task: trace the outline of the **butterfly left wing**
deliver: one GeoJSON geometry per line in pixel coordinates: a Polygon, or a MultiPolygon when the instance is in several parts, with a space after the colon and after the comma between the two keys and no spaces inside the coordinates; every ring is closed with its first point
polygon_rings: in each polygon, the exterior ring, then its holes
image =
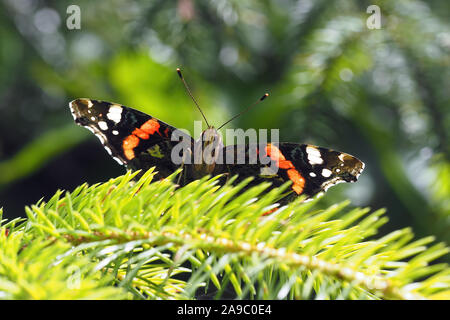
{"type": "MultiPolygon", "coordinates": [[[[171,137],[173,133],[177,129],[151,116],[137,110],[118,104],[90,99],[77,99],[70,102],[70,106],[75,122],[89,130],[97,136],[106,150],[117,162],[134,170],[140,169],[146,170],[156,165],[158,173],[156,178],[162,178],[166,177],[175,171],[180,166],[172,162],[171,156],[171,152],[174,147],[180,141],[171,141],[171,137]]],[[[182,135],[182,139],[193,145],[193,138],[178,129],[177,134],[182,135]]]]}
{"type": "Polygon", "coordinates": [[[344,182],[356,182],[364,167],[364,163],[352,155],[329,149],[306,144],[282,143],[278,145],[273,144],[257,145],[234,145],[225,147],[223,151],[226,164],[217,167],[216,173],[226,173],[231,176],[238,174],[238,181],[242,180],[249,176],[256,177],[251,184],[255,184],[265,181],[271,182],[273,187],[277,187],[288,181],[292,182],[291,187],[294,195],[305,195],[310,198],[321,192],[327,191],[329,187],[344,182]],[[233,159],[233,164],[226,160],[233,159]],[[267,161],[262,162],[265,156],[267,161]]]}

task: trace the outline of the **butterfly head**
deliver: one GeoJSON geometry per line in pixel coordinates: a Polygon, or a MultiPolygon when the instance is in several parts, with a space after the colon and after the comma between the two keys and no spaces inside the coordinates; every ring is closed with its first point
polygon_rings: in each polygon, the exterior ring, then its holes
{"type": "Polygon", "coordinates": [[[212,144],[217,145],[222,144],[222,140],[221,136],[217,130],[212,126],[210,126],[204,131],[203,131],[199,140],[202,141],[203,147],[205,147],[212,144]]]}

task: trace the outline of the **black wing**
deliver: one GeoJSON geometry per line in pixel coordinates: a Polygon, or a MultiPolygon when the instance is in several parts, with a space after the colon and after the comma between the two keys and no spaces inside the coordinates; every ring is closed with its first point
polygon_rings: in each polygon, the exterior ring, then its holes
{"type": "Polygon", "coordinates": [[[171,174],[179,167],[179,163],[173,163],[171,156],[172,150],[180,141],[170,141],[174,131],[186,143],[193,145],[193,139],[187,134],[157,119],[137,110],[119,104],[89,99],[76,99],[69,104],[76,123],[88,129],[98,137],[104,147],[115,160],[133,170],[141,169],[146,170],[156,165],[158,172],[157,178],[162,178],[171,174]]]}
{"type": "Polygon", "coordinates": [[[273,187],[277,187],[288,181],[292,181],[292,190],[295,195],[304,195],[311,197],[321,192],[325,192],[330,187],[341,182],[356,182],[364,167],[364,163],[355,157],[345,153],[307,144],[282,143],[278,145],[272,144],[258,145],[254,144],[226,146],[223,152],[224,164],[217,167],[216,173],[226,173],[231,176],[239,174],[238,181],[242,180],[249,176],[255,177],[253,185],[265,180],[272,183],[273,187]]]}

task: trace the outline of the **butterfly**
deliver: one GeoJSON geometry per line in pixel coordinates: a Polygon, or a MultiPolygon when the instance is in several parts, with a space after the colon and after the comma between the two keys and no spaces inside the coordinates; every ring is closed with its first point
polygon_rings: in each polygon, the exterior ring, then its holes
{"type": "MultiPolygon", "coordinates": [[[[339,183],[357,181],[365,166],[361,160],[349,154],[309,144],[289,143],[252,143],[224,146],[218,130],[208,124],[203,113],[199,107],[208,127],[196,141],[189,134],[145,113],[120,104],[85,98],[80,98],[70,102],[70,108],[75,122],[91,131],[101,142],[106,151],[119,163],[132,170],[140,170],[144,172],[152,167],[156,167],[156,178],[165,178],[181,167],[182,171],[178,183],[183,185],[207,175],[216,175],[221,174],[225,177],[237,176],[236,183],[251,176],[253,179],[248,187],[267,181],[271,182],[271,188],[279,187],[288,181],[292,182],[290,188],[291,198],[302,195],[310,198],[339,183]]],[[[179,75],[198,108],[198,106],[178,68],[179,75]]],[[[269,94],[265,94],[258,102],[264,100],[269,94]]]]}

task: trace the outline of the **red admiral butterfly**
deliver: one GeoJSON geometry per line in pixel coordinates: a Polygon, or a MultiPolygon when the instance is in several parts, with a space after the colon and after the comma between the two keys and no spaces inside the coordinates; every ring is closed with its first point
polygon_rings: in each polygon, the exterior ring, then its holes
{"type": "MultiPolygon", "coordinates": [[[[76,123],[88,129],[98,137],[107,151],[117,162],[133,170],[141,169],[146,170],[155,166],[158,172],[156,178],[165,178],[182,165],[183,169],[179,182],[182,185],[206,175],[223,174],[227,178],[238,174],[237,182],[250,176],[254,177],[250,185],[255,185],[264,181],[272,182],[272,187],[278,187],[288,181],[292,181],[292,196],[304,195],[311,197],[340,182],[355,182],[364,168],[364,163],[355,157],[348,154],[307,144],[287,143],[274,144],[272,143],[223,146],[217,130],[208,124],[208,129],[204,131],[199,139],[195,140],[187,134],[151,116],[120,104],[81,98],[70,102],[71,111],[76,123]],[[181,161],[173,161],[174,154],[178,155],[181,161]],[[211,153],[209,158],[203,154],[207,149],[211,153]],[[228,159],[225,163],[218,159],[228,159]],[[254,154],[265,156],[259,158],[254,154]],[[263,162],[264,157],[269,160],[263,162]]],[[[178,69],[178,73],[195,103],[197,104],[178,69]]],[[[269,95],[265,94],[259,101],[263,100],[269,95]]]]}

